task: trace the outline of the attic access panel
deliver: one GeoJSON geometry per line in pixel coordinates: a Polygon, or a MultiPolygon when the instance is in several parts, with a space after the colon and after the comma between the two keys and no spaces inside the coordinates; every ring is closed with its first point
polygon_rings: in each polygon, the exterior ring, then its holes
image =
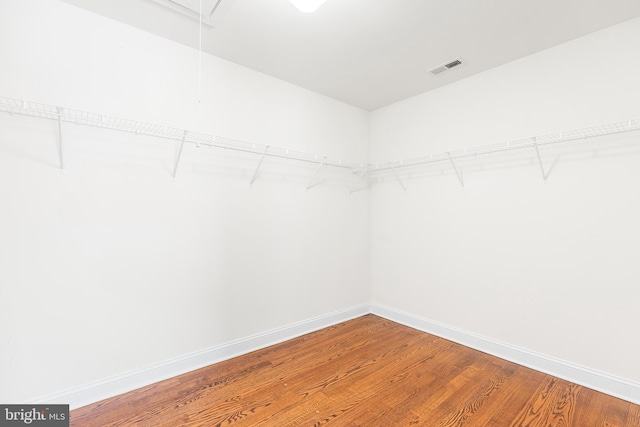
{"type": "MultiPolygon", "coordinates": [[[[223,0],[152,0],[160,5],[164,6],[183,14],[195,20],[200,21],[200,15],[203,23],[211,27],[215,26],[213,17],[223,0]]],[[[228,2],[232,0],[225,0],[228,2]]]]}

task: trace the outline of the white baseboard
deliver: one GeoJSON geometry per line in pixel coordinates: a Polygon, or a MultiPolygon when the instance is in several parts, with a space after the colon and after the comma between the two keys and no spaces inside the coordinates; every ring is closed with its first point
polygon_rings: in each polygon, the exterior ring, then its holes
{"type": "Polygon", "coordinates": [[[31,403],[69,404],[73,409],[140,388],[188,372],[272,345],[345,321],[371,313],[395,322],[429,333],[501,358],[640,405],[640,384],[512,345],[479,335],[448,325],[378,304],[364,304],[343,310],[316,317],[193,353],[97,382],[37,399],[31,403]]]}
{"type": "Polygon", "coordinates": [[[357,306],[320,316],[268,331],[189,354],[97,382],[37,399],[30,403],[37,404],[69,404],[72,410],[95,402],[140,388],[182,374],[244,354],[276,344],[345,321],[370,313],[370,304],[364,304],[357,306]]]}
{"type": "Polygon", "coordinates": [[[454,327],[378,304],[371,304],[371,313],[387,319],[449,340],[463,345],[533,369],[625,400],[640,405],[640,383],[633,382],[585,367],[482,336],[454,327]]]}

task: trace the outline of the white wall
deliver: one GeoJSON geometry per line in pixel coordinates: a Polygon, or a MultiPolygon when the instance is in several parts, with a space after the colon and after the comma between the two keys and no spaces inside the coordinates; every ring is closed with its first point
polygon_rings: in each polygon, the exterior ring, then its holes
{"type": "MultiPolygon", "coordinates": [[[[369,301],[368,192],[348,193],[355,176],[325,169],[318,178],[324,183],[304,192],[316,167],[266,161],[254,187],[248,185],[258,159],[219,154],[203,148],[186,147],[176,181],[171,176],[176,146],[165,141],[71,125],[63,128],[65,172],[58,170],[56,123],[1,113],[0,122],[0,401],[20,403],[122,374],[166,360],[369,301]]],[[[14,97],[352,159],[366,159],[368,152],[368,113],[210,56],[203,56],[202,109],[197,109],[197,52],[58,1],[4,0],[0,5],[0,96],[14,97]]]]}
{"type": "MultiPolygon", "coordinates": [[[[486,337],[633,381],[640,381],[638,326],[640,322],[640,228],[637,223],[640,216],[640,134],[605,138],[563,150],[542,150],[546,169],[550,168],[557,153],[561,155],[544,183],[533,151],[460,162],[466,185],[462,188],[449,164],[399,173],[408,190],[405,194],[392,175],[379,176],[371,191],[373,302],[456,327],[486,337]]],[[[371,113],[371,160],[375,162],[403,158],[640,117],[640,19],[636,19],[371,113]]]]}

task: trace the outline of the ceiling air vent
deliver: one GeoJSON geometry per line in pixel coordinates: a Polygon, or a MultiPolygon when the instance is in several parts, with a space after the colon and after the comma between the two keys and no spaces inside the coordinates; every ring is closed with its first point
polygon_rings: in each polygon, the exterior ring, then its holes
{"type": "Polygon", "coordinates": [[[457,66],[462,64],[462,61],[458,59],[455,60],[449,63],[444,65],[447,69],[450,69],[457,66]]]}
{"type": "Polygon", "coordinates": [[[442,65],[440,65],[428,71],[434,75],[438,75],[455,67],[459,66],[463,63],[461,59],[459,58],[442,65]]]}
{"type": "MultiPolygon", "coordinates": [[[[187,16],[193,19],[200,21],[200,16],[201,14],[202,23],[213,27],[214,25],[213,16],[220,4],[224,0],[152,0],[157,3],[187,16]]],[[[227,0],[228,3],[231,0],[227,0]]]]}

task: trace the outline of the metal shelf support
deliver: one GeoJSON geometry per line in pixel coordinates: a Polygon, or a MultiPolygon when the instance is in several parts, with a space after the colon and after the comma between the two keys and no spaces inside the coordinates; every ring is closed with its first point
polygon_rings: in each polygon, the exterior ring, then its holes
{"type": "Polygon", "coordinates": [[[448,158],[453,168],[460,183],[463,188],[464,186],[464,184],[463,177],[456,166],[454,161],[450,153],[451,152],[447,152],[448,158]]]}
{"type": "Polygon", "coordinates": [[[396,171],[395,167],[392,167],[392,170],[394,174],[397,181],[400,185],[406,194],[407,190],[406,187],[401,180],[398,175],[396,171]]]}
{"type": "Polygon", "coordinates": [[[320,163],[309,183],[306,188],[307,191],[314,186],[314,182],[320,170],[324,164],[324,158],[320,163]]]}
{"type": "Polygon", "coordinates": [[[542,174],[543,180],[544,181],[546,181],[548,177],[548,172],[545,172],[544,166],[542,161],[537,142],[537,138],[533,136],[532,141],[533,139],[533,145],[535,149],[540,168],[542,174]]]}
{"type": "Polygon", "coordinates": [[[176,156],[174,167],[173,176],[174,180],[176,177],[178,168],[183,148],[186,138],[188,131],[185,130],[183,134],[182,140],[181,140],[178,152],[176,156]]]}
{"type": "Polygon", "coordinates": [[[269,146],[266,146],[258,164],[250,182],[249,186],[252,187],[253,184],[257,177],[257,175],[262,164],[269,148],[269,146]]]}
{"type": "Polygon", "coordinates": [[[358,178],[356,182],[349,192],[351,194],[355,192],[358,188],[358,187],[364,176],[369,170],[369,166],[365,166],[367,167],[363,167],[362,171],[358,174],[358,178]]]}
{"type": "Polygon", "coordinates": [[[64,171],[63,150],[62,124],[62,116],[64,112],[61,107],[56,107],[58,114],[57,123],[58,121],[58,149],[60,169],[62,171],[64,171]]]}

